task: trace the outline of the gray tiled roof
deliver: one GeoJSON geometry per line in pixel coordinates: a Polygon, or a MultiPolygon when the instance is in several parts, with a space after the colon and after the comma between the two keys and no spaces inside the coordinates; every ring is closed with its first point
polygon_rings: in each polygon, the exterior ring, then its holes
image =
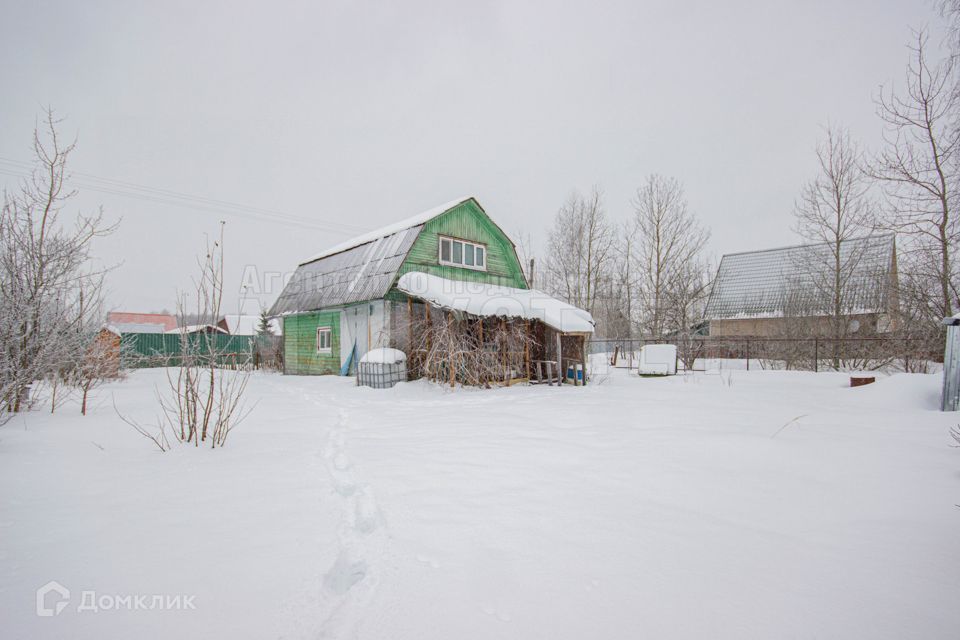
{"type": "MultiPolygon", "coordinates": [[[[788,309],[788,315],[829,315],[832,304],[830,296],[823,293],[830,285],[823,286],[824,278],[831,278],[832,251],[829,244],[812,244],[784,248],[723,255],[704,315],[708,319],[782,317],[788,309]]],[[[891,233],[848,240],[841,246],[841,259],[844,281],[841,286],[846,313],[868,313],[885,311],[894,253],[894,237],[891,233]]]]}

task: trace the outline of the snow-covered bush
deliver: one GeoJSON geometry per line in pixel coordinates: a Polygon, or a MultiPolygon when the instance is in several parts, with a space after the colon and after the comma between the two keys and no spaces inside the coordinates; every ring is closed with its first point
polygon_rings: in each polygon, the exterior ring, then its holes
{"type": "Polygon", "coordinates": [[[43,130],[34,130],[33,143],[35,167],[16,192],[4,192],[0,219],[0,423],[17,412],[31,408],[37,401],[39,388],[49,386],[52,409],[63,398],[62,387],[70,383],[102,321],[101,288],[104,271],[92,266],[91,253],[93,239],[111,232],[113,228],[104,224],[102,212],[90,215],[79,214],[72,219],[61,218],[62,209],[75,193],[66,185],[66,164],[75,144],[63,145],[58,135],[58,122],[52,111],[47,110],[43,130]]]}

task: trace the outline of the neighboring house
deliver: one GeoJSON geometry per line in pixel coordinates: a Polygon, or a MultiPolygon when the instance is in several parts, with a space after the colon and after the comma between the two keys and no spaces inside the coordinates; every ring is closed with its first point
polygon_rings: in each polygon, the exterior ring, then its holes
{"type": "Polygon", "coordinates": [[[164,333],[169,334],[197,334],[201,333],[210,334],[218,333],[223,334],[227,334],[226,330],[214,325],[206,324],[197,324],[195,325],[187,325],[183,327],[178,327],[164,333]]]}
{"type": "MultiPolygon", "coordinates": [[[[567,329],[556,321],[529,311],[529,297],[536,297],[534,304],[579,320],[577,339],[593,330],[590,315],[528,288],[513,242],[472,197],[464,197],[331,248],[301,263],[268,314],[283,319],[284,365],[287,374],[347,374],[368,350],[388,346],[406,351],[414,340],[413,319],[430,316],[430,307],[434,309],[433,321],[454,312],[471,318],[523,318],[528,327],[540,321],[547,331],[567,329]],[[504,311],[503,299],[522,299],[524,308],[504,311]],[[439,294],[456,291],[455,300],[439,294]],[[415,277],[399,282],[406,273],[415,277]]],[[[560,349],[560,340],[550,333],[549,347],[560,349]]]]}
{"type": "Polygon", "coordinates": [[[121,332],[115,327],[107,324],[97,332],[92,345],[88,349],[88,356],[98,359],[99,369],[104,377],[111,378],[118,376],[120,372],[121,332]]]}
{"type": "MultiPolygon", "coordinates": [[[[249,336],[258,335],[260,324],[261,319],[259,315],[250,315],[226,314],[216,325],[231,335],[249,336]]],[[[271,334],[277,336],[281,335],[281,324],[279,319],[271,318],[268,325],[271,334]]]]}
{"type": "MultiPolygon", "coordinates": [[[[804,319],[803,331],[815,334],[829,334],[833,314],[832,253],[829,244],[810,244],[798,246],[723,255],[704,314],[711,336],[790,336],[794,331],[797,319],[804,319]]],[[[840,254],[842,281],[840,289],[844,315],[848,323],[846,332],[857,336],[888,332],[897,328],[898,305],[895,237],[891,234],[852,239],[843,243],[840,254]]]]}
{"type": "Polygon", "coordinates": [[[108,313],[107,324],[121,333],[164,333],[176,329],[177,325],[176,318],[171,314],[141,313],[112,311],[108,313]]]}

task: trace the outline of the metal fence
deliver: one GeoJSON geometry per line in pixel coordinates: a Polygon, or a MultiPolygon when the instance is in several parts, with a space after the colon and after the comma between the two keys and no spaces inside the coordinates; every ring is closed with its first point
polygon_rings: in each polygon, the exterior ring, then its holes
{"type": "Polygon", "coordinates": [[[123,366],[127,368],[141,368],[179,366],[185,353],[200,357],[201,362],[208,365],[210,358],[214,359],[216,366],[235,369],[279,366],[275,359],[282,357],[281,338],[277,336],[242,336],[222,334],[192,334],[185,336],[176,334],[140,333],[123,333],[121,337],[120,353],[123,366]]]}
{"type": "Polygon", "coordinates": [[[380,389],[393,387],[399,382],[406,382],[408,378],[406,362],[388,363],[360,362],[357,371],[357,385],[380,389]]]}
{"type": "Polygon", "coordinates": [[[748,337],[682,337],[678,340],[660,339],[612,338],[592,339],[587,350],[595,359],[597,354],[607,354],[610,365],[633,368],[637,366],[641,347],[648,344],[675,344],[677,348],[678,370],[705,370],[719,365],[748,369],[831,370],[873,370],[887,368],[906,371],[923,372],[938,368],[943,359],[943,343],[916,338],[888,337],[851,338],[838,339],[821,337],[797,338],[748,337]]]}

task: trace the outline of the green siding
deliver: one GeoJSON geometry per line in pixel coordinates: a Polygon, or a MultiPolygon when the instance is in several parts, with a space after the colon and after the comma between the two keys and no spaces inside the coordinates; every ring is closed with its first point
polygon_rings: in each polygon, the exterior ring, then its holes
{"type": "Polygon", "coordinates": [[[264,347],[269,345],[270,338],[265,336],[242,336],[221,334],[209,335],[193,334],[186,336],[186,345],[183,336],[174,334],[123,333],[121,339],[122,350],[121,354],[125,366],[138,368],[151,367],[180,366],[182,353],[185,347],[192,354],[200,357],[201,362],[209,362],[207,357],[212,349],[216,355],[217,363],[223,365],[243,364],[252,359],[255,350],[258,344],[264,347]]]}
{"type": "Polygon", "coordinates": [[[482,282],[511,287],[526,289],[527,285],[512,242],[491,220],[473,200],[469,200],[426,223],[398,272],[398,276],[410,271],[419,271],[454,280],[482,282]],[[438,246],[441,235],[482,243],[487,246],[487,271],[481,271],[439,264],[438,246]]]}
{"type": "Polygon", "coordinates": [[[294,374],[339,374],[340,366],[340,311],[324,311],[285,316],[284,321],[284,363],[285,373],[294,374]],[[332,330],[331,354],[317,354],[316,334],[318,327],[329,326],[332,330]]]}
{"type": "MultiPolygon", "coordinates": [[[[469,200],[426,223],[397,273],[397,277],[409,271],[421,271],[449,279],[481,282],[526,289],[527,285],[512,242],[473,200],[469,200]],[[438,245],[440,235],[486,244],[486,271],[439,265],[438,245]]],[[[284,317],[284,354],[285,372],[291,374],[338,374],[340,370],[340,307],[284,317]],[[329,326],[333,329],[331,354],[316,354],[316,329],[320,326],[329,326]]],[[[406,299],[393,287],[386,295],[385,299],[406,299]]]]}

